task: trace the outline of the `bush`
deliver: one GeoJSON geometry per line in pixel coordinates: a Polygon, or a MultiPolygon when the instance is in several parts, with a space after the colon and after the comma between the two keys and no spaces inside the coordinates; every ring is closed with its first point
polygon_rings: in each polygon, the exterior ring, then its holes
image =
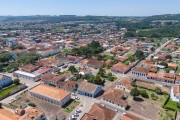
{"type": "Polygon", "coordinates": [[[34,107],[36,107],[36,104],[34,103],[30,103],[27,105],[34,107]]]}
{"type": "Polygon", "coordinates": [[[140,93],[138,89],[137,88],[133,88],[130,93],[133,97],[141,95],[140,94],[140,93]]]}
{"type": "Polygon", "coordinates": [[[148,94],[147,94],[146,90],[141,90],[140,93],[141,96],[145,98],[149,98],[148,94]]]}
{"type": "Polygon", "coordinates": [[[160,65],[167,67],[168,67],[168,64],[165,62],[161,62],[160,65]]]}
{"type": "Polygon", "coordinates": [[[177,107],[180,108],[180,103],[178,101],[177,103],[177,107]]]}
{"type": "Polygon", "coordinates": [[[162,94],[162,90],[158,87],[156,87],[155,90],[156,93],[160,95],[162,94]]]}
{"type": "Polygon", "coordinates": [[[19,85],[20,84],[20,80],[17,78],[16,79],[15,78],[13,82],[15,85],[19,85]]]}
{"type": "Polygon", "coordinates": [[[131,83],[131,86],[136,87],[138,86],[136,84],[133,80],[131,83]]]}

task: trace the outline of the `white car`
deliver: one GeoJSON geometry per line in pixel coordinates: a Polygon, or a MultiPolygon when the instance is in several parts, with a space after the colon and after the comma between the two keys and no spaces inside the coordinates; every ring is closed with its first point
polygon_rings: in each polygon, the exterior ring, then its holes
{"type": "Polygon", "coordinates": [[[80,100],[80,98],[76,96],[75,99],[80,100]]]}
{"type": "Polygon", "coordinates": [[[79,113],[83,112],[79,109],[77,110],[75,111],[79,113]]]}

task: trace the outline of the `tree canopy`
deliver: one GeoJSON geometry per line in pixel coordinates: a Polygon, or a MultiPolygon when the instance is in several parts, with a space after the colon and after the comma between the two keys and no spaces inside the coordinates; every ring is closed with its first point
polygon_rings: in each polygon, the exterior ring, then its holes
{"type": "Polygon", "coordinates": [[[81,47],[79,48],[75,48],[72,50],[73,54],[87,57],[88,58],[89,58],[102,52],[103,52],[104,49],[103,48],[98,41],[92,41],[91,43],[86,46],[81,47]]]}

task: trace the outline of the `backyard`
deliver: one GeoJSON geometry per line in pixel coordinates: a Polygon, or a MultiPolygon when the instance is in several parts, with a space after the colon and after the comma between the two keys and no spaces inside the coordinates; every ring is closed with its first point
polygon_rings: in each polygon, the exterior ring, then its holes
{"type": "Polygon", "coordinates": [[[10,93],[14,90],[18,88],[20,85],[12,85],[0,91],[0,98],[2,98],[10,93]]]}

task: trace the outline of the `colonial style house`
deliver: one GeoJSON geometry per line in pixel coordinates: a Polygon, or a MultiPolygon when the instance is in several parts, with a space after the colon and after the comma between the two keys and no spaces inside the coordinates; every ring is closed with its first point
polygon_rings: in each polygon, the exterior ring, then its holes
{"type": "Polygon", "coordinates": [[[121,80],[119,80],[116,84],[116,89],[124,90],[125,91],[130,92],[130,90],[134,87],[131,86],[131,82],[132,82],[131,78],[127,77],[128,78],[125,78],[121,80]]]}
{"type": "Polygon", "coordinates": [[[174,84],[175,82],[175,78],[176,78],[174,74],[168,73],[158,74],[150,72],[149,72],[147,76],[147,79],[159,81],[163,82],[172,83],[174,84]]]}
{"type": "Polygon", "coordinates": [[[97,69],[103,68],[105,65],[106,64],[102,61],[94,60],[90,60],[87,62],[87,66],[97,69]]]}
{"type": "Polygon", "coordinates": [[[45,85],[43,84],[41,84],[33,88],[29,91],[31,96],[36,98],[50,103],[53,104],[57,105],[61,107],[67,103],[71,98],[71,94],[69,92],[62,90],[61,90],[57,88],[45,85]]]}
{"type": "Polygon", "coordinates": [[[59,82],[61,82],[65,81],[66,77],[65,75],[57,75],[50,73],[48,74],[47,74],[43,76],[42,76],[41,80],[45,83],[43,84],[50,85],[56,87],[58,87],[59,82]]]}
{"type": "Polygon", "coordinates": [[[138,77],[147,77],[147,75],[149,71],[150,70],[142,67],[135,67],[132,71],[132,75],[138,77]]]}
{"type": "Polygon", "coordinates": [[[88,113],[85,113],[80,120],[113,120],[116,114],[116,112],[103,106],[99,104],[95,103],[95,105],[94,103],[88,113]]]}
{"type": "Polygon", "coordinates": [[[78,88],[77,93],[83,95],[91,97],[95,97],[103,90],[102,87],[102,86],[91,83],[84,81],[82,82],[81,82],[78,88]]]}
{"type": "Polygon", "coordinates": [[[126,109],[128,105],[128,102],[124,99],[126,99],[126,97],[122,91],[115,89],[109,89],[106,91],[105,92],[102,97],[102,101],[103,100],[107,102],[115,105],[120,107],[124,109],[126,109]]]}
{"type": "Polygon", "coordinates": [[[58,67],[64,64],[64,62],[62,61],[51,58],[43,58],[45,59],[41,59],[37,64],[41,64],[45,67],[58,67]]]}
{"type": "Polygon", "coordinates": [[[116,64],[111,67],[111,71],[115,73],[119,73],[126,74],[131,68],[131,67],[120,62],[116,64]]]}
{"type": "Polygon", "coordinates": [[[13,82],[12,78],[8,76],[0,74],[0,86],[1,88],[5,87],[9,85],[13,82]]]}
{"type": "Polygon", "coordinates": [[[144,120],[138,117],[133,114],[125,113],[123,113],[121,117],[121,120],[144,120]]]}

